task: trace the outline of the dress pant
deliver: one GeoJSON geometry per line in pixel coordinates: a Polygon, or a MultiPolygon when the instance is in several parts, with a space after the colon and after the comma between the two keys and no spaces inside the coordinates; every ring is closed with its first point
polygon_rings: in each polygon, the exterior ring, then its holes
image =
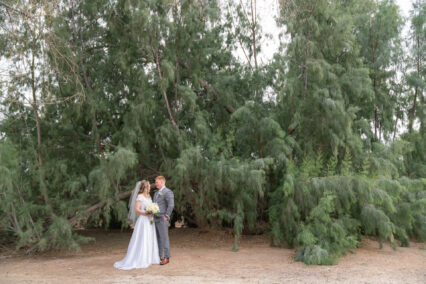
{"type": "Polygon", "coordinates": [[[159,252],[160,257],[170,258],[170,247],[168,231],[168,224],[169,222],[164,220],[162,217],[160,220],[156,220],[155,223],[156,233],[158,242],[159,252]]]}

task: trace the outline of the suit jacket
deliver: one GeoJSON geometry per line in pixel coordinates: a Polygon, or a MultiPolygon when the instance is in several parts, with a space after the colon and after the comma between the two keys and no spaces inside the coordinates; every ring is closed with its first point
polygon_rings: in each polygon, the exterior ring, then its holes
{"type": "Polygon", "coordinates": [[[167,217],[170,222],[170,216],[173,210],[174,206],[174,196],[173,192],[169,189],[165,187],[165,188],[162,189],[161,194],[158,190],[154,195],[154,202],[158,204],[160,211],[155,218],[154,218],[156,222],[158,222],[165,216],[167,217]]]}

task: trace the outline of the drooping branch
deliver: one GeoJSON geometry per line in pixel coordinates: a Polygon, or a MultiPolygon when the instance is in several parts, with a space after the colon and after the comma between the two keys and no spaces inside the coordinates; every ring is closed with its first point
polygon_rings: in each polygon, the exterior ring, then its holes
{"type": "MultiPolygon", "coordinates": [[[[106,205],[108,200],[108,199],[102,201],[95,204],[81,212],[77,212],[76,216],[72,217],[69,221],[70,225],[74,227],[79,224],[82,220],[86,219],[94,212],[100,209],[106,205]]],[[[122,200],[128,198],[131,194],[132,191],[129,191],[121,193],[118,196],[118,200],[122,200]]]]}
{"type": "MultiPolygon", "coordinates": [[[[106,199],[93,205],[86,209],[81,212],[77,212],[77,214],[73,217],[68,220],[70,224],[72,227],[76,227],[81,221],[86,219],[92,214],[106,205],[109,200],[110,199],[106,199]]],[[[128,198],[131,196],[132,190],[124,192],[118,194],[117,199],[118,200],[123,200],[128,198]]],[[[155,185],[151,183],[151,189],[155,187],[155,185]]]]}

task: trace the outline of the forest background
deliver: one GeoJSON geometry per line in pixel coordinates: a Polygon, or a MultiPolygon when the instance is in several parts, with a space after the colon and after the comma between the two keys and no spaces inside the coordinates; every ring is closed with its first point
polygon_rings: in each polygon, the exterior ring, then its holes
{"type": "Polygon", "coordinates": [[[425,32],[426,5],[424,0],[413,0],[409,18],[402,17],[398,4],[390,0],[286,0],[276,1],[277,31],[264,30],[255,1],[177,0],[92,0],[18,1],[0,0],[0,54],[3,62],[9,62],[1,83],[0,160],[0,234],[2,242],[12,242],[30,252],[51,249],[78,249],[80,244],[91,240],[80,235],[76,229],[114,226],[127,227],[127,200],[137,180],[165,175],[176,196],[175,219],[183,216],[189,225],[202,228],[233,229],[235,251],[242,234],[269,233],[271,245],[297,247],[296,259],[309,264],[330,264],[359,244],[365,234],[396,245],[408,246],[412,237],[423,242],[426,236],[425,89],[425,32]],[[277,51],[265,63],[259,56],[273,37],[270,32],[279,33],[277,51]],[[407,22],[408,31],[403,37],[401,32],[407,22]]]}

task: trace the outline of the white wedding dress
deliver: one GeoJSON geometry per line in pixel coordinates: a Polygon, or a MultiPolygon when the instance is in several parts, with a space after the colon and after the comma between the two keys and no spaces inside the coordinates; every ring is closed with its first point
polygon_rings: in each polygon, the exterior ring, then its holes
{"type": "MultiPolygon", "coordinates": [[[[134,229],[125,258],[120,261],[114,263],[114,267],[119,269],[126,270],[137,268],[145,268],[153,264],[160,264],[159,252],[155,227],[155,223],[151,224],[152,219],[146,216],[139,215],[135,224],[134,229]]],[[[152,203],[152,200],[146,198],[141,194],[137,196],[137,201],[141,201],[140,210],[144,212],[147,205],[152,203]]]]}

